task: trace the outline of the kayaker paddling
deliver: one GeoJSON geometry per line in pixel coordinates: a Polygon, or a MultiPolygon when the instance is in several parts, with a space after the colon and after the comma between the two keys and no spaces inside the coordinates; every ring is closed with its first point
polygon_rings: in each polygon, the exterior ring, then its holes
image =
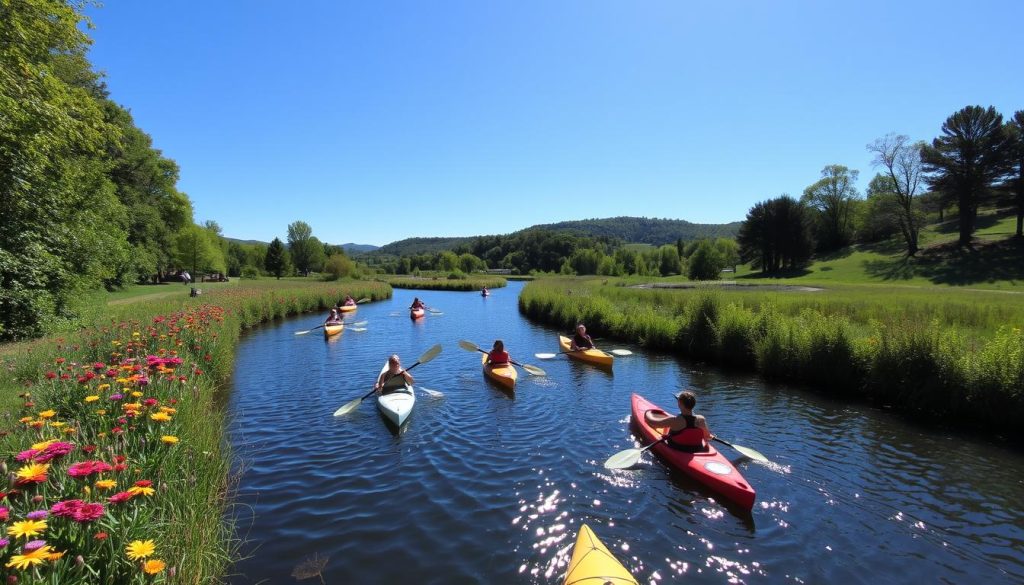
{"type": "Polygon", "coordinates": [[[374,386],[374,391],[384,394],[394,390],[414,383],[414,377],[401,367],[400,357],[394,353],[388,360],[388,367],[381,372],[374,386]]]}
{"type": "Polygon", "coordinates": [[[410,310],[421,309],[426,309],[426,304],[417,297],[415,297],[410,307],[410,310]]]}
{"type": "Polygon", "coordinates": [[[586,332],[586,328],[584,324],[581,323],[577,325],[571,344],[570,349],[574,351],[597,348],[591,338],[586,332]]]}
{"type": "Polygon", "coordinates": [[[340,315],[336,309],[331,309],[330,314],[324,324],[328,326],[332,325],[336,325],[342,323],[342,319],[340,315]]]}
{"type": "Polygon", "coordinates": [[[708,442],[714,438],[708,427],[704,416],[692,414],[696,403],[696,396],[693,392],[686,390],[676,394],[677,404],[680,410],[680,415],[672,416],[662,411],[649,411],[644,414],[645,423],[655,427],[668,427],[668,438],[666,442],[669,446],[677,450],[692,453],[705,452],[709,450],[708,442]]]}
{"type": "Polygon", "coordinates": [[[505,351],[503,341],[499,339],[495,341],[491,351],[487,354],[487,363],[493,365],[507,365],[511,361],[509,353],[505,351]]]}

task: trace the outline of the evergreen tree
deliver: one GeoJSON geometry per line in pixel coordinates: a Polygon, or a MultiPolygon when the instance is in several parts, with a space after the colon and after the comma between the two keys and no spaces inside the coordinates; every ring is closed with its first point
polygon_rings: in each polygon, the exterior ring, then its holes
{"type": "Polygon", "coordinates": [[[288,262],[287,251],[283,243],[280,239],[275,237],[268,247],[264,265],[267,272],[273,275],[278,279],[287,272],[288,262]]]}
{"type": "Polygon", "coordinates": [[[978,206],[992,194],[994,186],[1008,174],[1010,167],[1010,137],[1003,127],[1003,117],[992,107],[968,106],[950,116],[942,126],[942,136],[935,138],[931,144],[923,147],[921,153],[925,171],[931,174],[927,180],[933,188],[947,193],[956,198],[959,211],[959,245],[969,246],[974,232],[978,206]]]}
{"type": "Polygon", "coordinates": [[[767,273],[798,268],[806,265],[810,258],[813,245],[806,208],[790,196],[784,195],[777,198],[756,204],[748,213],[740,229],[737,239],[740,249],[740,256],[745,261],[767,273]]]}

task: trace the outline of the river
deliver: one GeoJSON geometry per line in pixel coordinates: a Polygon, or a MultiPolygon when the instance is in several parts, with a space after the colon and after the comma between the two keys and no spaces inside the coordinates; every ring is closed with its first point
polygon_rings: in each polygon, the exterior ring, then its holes
{"type": "MultiPolygon", "coordinates": [[[[323,322],[318,314],[266,325],[247,333],[239,345],[229,405],[239,491],[233,508],[245,558],[233,566],[232,584],[318,582],[317,568],[326,583],[561,583],[579,524],[587,523],[642,583],[1019,583],[1024,582],[1024,456],[994,443],[915,425],[887,411],[827,399],[805,389],[768,384],[758,379],[608,341],[598,345],[633,350],[633,356],[616,358],[613,374],[563,357],[539,361],[533,353],[557,351],[557,331],[525,320],[516,309],[522,283],[512,282],[485,299],[476,293],[396,290],[392,300],[360,306],[352,321],[367,321],[364,332],[350,330],[326,342],[320,334],[293,335],[323,322]],[[672,393],[683,386],[694,389],[713,432],[731,442],[759,450],[773,461],[769,465],[738,459],[738,467],[758,494],[752,514],[737,512],[647,454],[635,469],[610,472],[601,463],[614,452],[638,446],[628,428],[630,394],[637,391],[664,408],[673,406],[672,393]],[[419,400],[401,433],[386,425],[371,397],[346,417],[331,416],[339,406],[366,393],[388,354],[399,352],[406,366],[438,342],[444,347],[439,357],[412,370],[419,400]],[[544,368],[548,377],[528,377],[523,370],[514,396],[484,382],[479,356],[458,347],[463,338],[488,349],[495,338],[503,339],[513,359],[544,368]],[[406,309],[415,295],[440,312],[413,323],[406,309]]],[[[739,453],[720,447],[734,461],[739,453]]]]}

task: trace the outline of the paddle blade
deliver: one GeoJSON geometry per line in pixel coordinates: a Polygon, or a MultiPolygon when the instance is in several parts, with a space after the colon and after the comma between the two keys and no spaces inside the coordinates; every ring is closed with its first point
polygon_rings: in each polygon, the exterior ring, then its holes
{"type": "Polygon", "coordinates": [[[436,345],[427,350],[417,361],[422,364],[430,361],[436,357],[442,350],[441,344],[436,344],[436,345]]]}
{"type": "Polygon", "coordinates": [[[466,340],[460,340],[459,345],[463,350],[474,352],[481,351],[479,347],[475,344],[466,340]]]}
{"type": "Polygon", "coordinates": [[[609,352],[617,356],[629,356],[633,354],[633,352],[629,350],[621,349],[614,349],[609,352]]]}
{"type": "Polygon", "coordinates": [[[360,304],[365,303],[370,301],[372,299],[366,298],[365,297],[356,301],[357,304],[360,304]]]}
{"type": "Polygon", "coordinates": [[[303,331],[298,331],[293,334],[295,335],[304,335],[309,333],[313,330],[305,330],[303,331]]]}
{"type": "Polygon", "coordinates": [[[546,372],[542,369],[538,367],[527,364],[521,364],[522,368],[531,375],[538,376],[546,376],[546,372]]]}
{"type": "Polygon", "coordinates": [[[604,467],[608,469],[627,469],[637,464],[642,456],[643,450],[634,448],[621,451],[608,458],[604,463],[604,467]]]}
{"type": "Polygon", "coordinates": [[[426,310],[432,314],[442,314],[442,312],[441,310],[432,308],[429,308],[426,310]]]}
{"type": "Polygon", "coordinates": [[[538,353],[534,354],[536,358],[541,359],[552,359],[554,358],[558,355],[554,353],[538,353]]]}
{"type": "Polygon", "coordinates": [[[352,327],[348,328],[348,330],[356,332],[363,332],[367,331],[367,328],[363,327],[352,327]]]}
{"type": "Polygon", "coordinates": [[[362,321],[360,321],[347,324],[347,326],[352,327],[362,327],[367,325],[368,323],[367,319],[362,321]]]}
{"type": "Polygon", "coordinates": [[[746,447],[738,445],[732,445],[736,450],[742,454],[754,460],[766,463],[770,462],[768,458],[756,450],[746,447]]]}
{"type": "Polygon", "coordinates": [[[361,397],[349,402],[344,405],[335,411],[333,417],[341,416],[350,412],[357,408],[361,403],[364,399],[361,397]]]}
{"type": "Polygon", "coordinates": [[[435,398],[439,398],[445,395],[440,391],[429,389],[425,387],[420,386],[419,388],[425,393],[430,396],[435,398]]]}

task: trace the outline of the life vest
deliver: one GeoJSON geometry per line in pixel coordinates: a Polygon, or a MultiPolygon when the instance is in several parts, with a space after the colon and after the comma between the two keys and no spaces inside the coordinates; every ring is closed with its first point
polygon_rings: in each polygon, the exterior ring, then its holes
{"type": "Polygon", "coordinates": [[[493,350],[488,353],[488,358],[491,363],[495,365],[509,364],[510,357],[507,351],[497,351],[493,350]]]}
{"type": "Polygon", "coordinates": [[[686,425],[683,429],[669,432],[668,437],[667,444],[674,449],[681,451],[692,453],[704,452],[708,450],[704,438],[704,430],[700,428],[696,427],[696,417],[692,415],[680,415],[684,418],[686,425]]]}
{"type": "Polygon", "coordinates": [[[405,387],[406,381],[402,373],[390,375],[390,371],[389,373],[390,377],[386,379],[382,386],[382,392],[387,393],[405,387]]]}
{"type": "Polygon", "coordinates": [[[574,345],[578,348],[585,349],[593,348],[594,346],[593,342],[589,336],[589,335],[580,336],[579,334],[574,334],[573,341],[574,345]]]}

